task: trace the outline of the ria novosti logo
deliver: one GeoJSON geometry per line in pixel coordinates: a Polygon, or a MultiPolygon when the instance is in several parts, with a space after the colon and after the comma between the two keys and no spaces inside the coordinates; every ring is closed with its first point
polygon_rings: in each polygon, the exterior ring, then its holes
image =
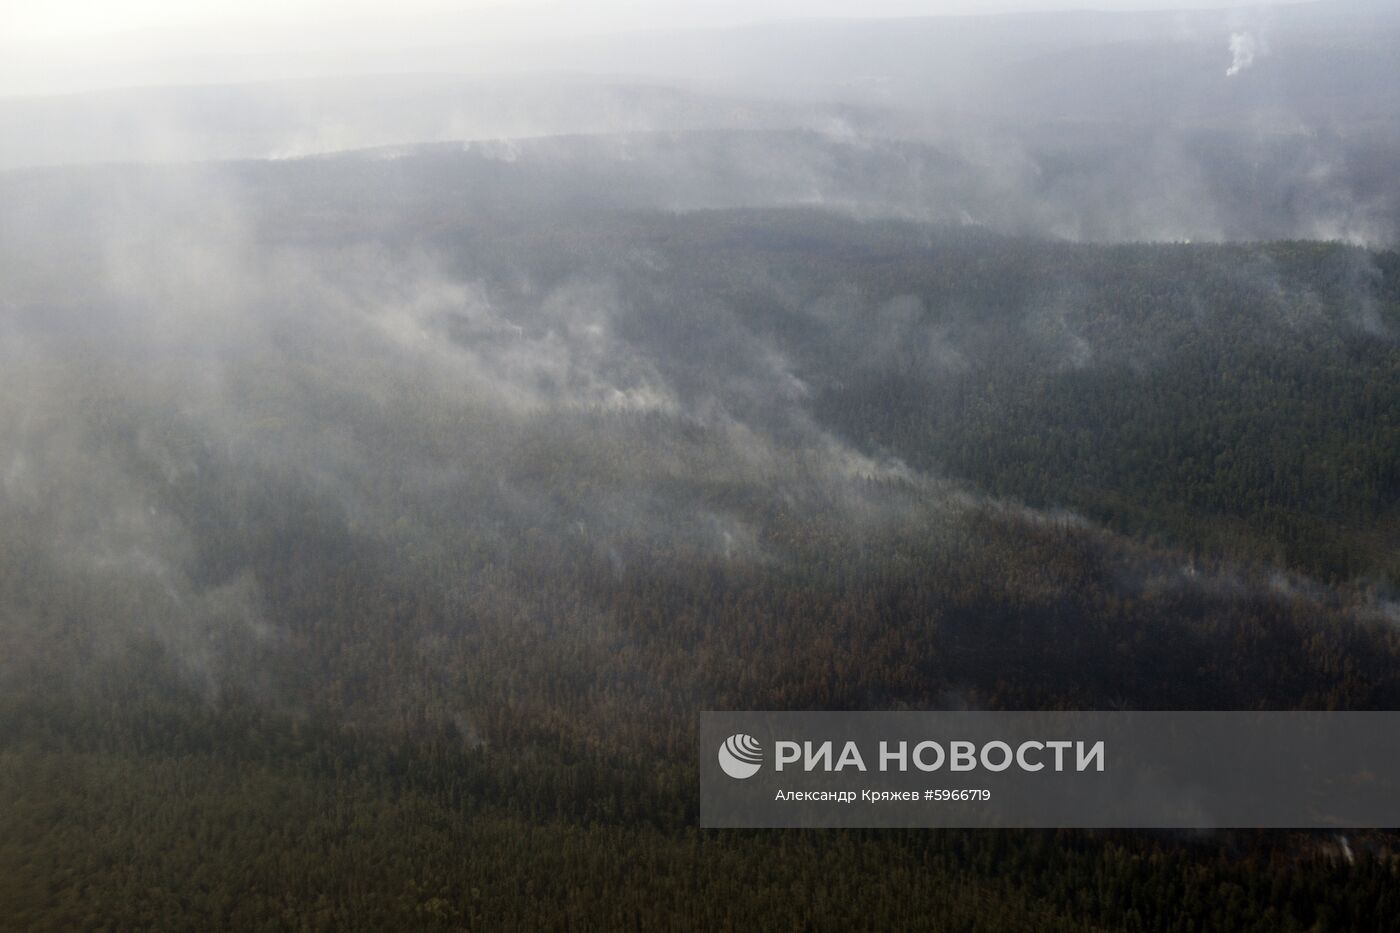
{"type": "Polygon", "coordinates": [[[762,745],[751,735],[740,733],[729,736],[721,746],[718,753],[718,761],[725,774],[734,779],[747,779],[757,773],[761,768],[763,757],[762,745]]]}

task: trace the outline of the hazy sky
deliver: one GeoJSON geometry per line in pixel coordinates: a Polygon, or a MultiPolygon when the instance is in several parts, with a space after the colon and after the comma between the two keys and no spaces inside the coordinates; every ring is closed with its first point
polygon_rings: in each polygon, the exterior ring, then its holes
{"type": "Polygon", "coordinates": [[[0,7],[0,33],[12,42],[52,43],[139,33],[171,33],[208,29],[293,26],[390,17],[401,19],[469,12],[488,20],[526,18],[539,28],[571,31],[703,24],[714,25],[768,19],[813,16],[895,16],[979,13],[1058,9],[1163,9],[1261,5],[1262,0],[982,0],[704,0],[597,0],[593,2],[553,3],[530,0],[179,0],[6,0],[0,7]]]}
{"type": "Polygon", "coordinates": [[[249,61],[245,70],[220,72],[237,77],[262,77],[254,60],[349,51],[359,48],[467,43],[481,40],[559,38],[612,31],[723,26],[758,21],[807,17],[902,16],[1066,9],[1138,10],[1266,5],[1248,0],[860,0],[599,0],[590,3],[543,0],[0,0],[0,95],[43,93],[134,83],[159,83],[168,72],[171,80],[189,80],[189,67],[172,67],[170,63],[212,58],[249,61]]]}

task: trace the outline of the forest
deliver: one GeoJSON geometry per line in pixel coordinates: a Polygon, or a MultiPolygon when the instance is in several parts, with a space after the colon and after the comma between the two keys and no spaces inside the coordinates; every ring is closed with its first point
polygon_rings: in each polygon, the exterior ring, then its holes
{"type": "Polygon", "coordinates": [[[1400,446],[1400,255],[1332,242],[1089,244],[808,208],[667,211],[549,196],[522,203],[433,179],[471,176],[471,155],[432,150],[394,158],[228,164],[214,168],[48,170],[7,175],[0,193],[26,234],[4,239],[8,327],[3,347],[0,666],[0,915],[12,929],[902,928],[931,922],[947,930],[1387,930],[1400,918],[1393,835],[1253,832],[700,831],[695,749],[698,709],[1389,709],[1400,705],[1396,452],[1400,446]]]}

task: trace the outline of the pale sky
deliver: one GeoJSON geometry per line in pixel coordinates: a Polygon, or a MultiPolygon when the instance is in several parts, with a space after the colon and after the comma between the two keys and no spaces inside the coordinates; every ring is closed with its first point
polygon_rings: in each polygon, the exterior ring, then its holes
{"type": "Polygon", "coordinates": [[[404,19],[454,13],[479,13],[485,20],[546,17],[549,23],[533,23],[538,27],[582,31],[724,24],[803,17],[854,16],[868,17],[983,13],[1061,9],[1173,9],[1260,5],[1249,0],[857,0],[691,0],[682,3],[677,0],[602,0],[598,2],[550,3],[533,0],[5,0],[0,5],[0,33],[10,42],[57,42],[145,32],[173,33],[229,28],[282,28],[314,23],[391,18],[404,19]]]}
{"type": "MultiPolygon", "coordinates": [[[[363,48],[412,48],[426,43],[550,39],[619,31],[722,26],[807,17],[872,17],[986,13],[1062,9],[1141,10],[1266,5],[1252,0],[705,0],[596,0],[590,3],[555,0],[0,0],[0,95],[62,92],[129,83],[158,83],[168,71],[172,80],[187,80],[191,60],[267,60],[280,55],[350,53],[363,48]]],[[[257,77],[256,65],[248,64],[246,76],[257,77]]]]}

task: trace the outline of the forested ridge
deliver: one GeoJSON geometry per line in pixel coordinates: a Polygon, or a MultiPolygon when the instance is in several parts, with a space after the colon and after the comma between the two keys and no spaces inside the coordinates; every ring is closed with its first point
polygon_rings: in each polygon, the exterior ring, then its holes
{"type": "MultiPolygon", "coordinates": [[[[17,929],[510,929],[1387,930],[1400,922],[1393,837],[1380,829],[1345,840],[1307,833],[723,832],[697,830],[696,728],[700,709],[1400,709],[1400,612],[1395,601],[1400,385],[1400,256],[1329,243],[1085,245],[807,210],[660,212],[553,203],[505,208],[485,192],[439,188],[398,161],[330,160],[304,185],[305,164],[225,166],[217,189],[253,206],[223,242],[137,228],[111,281],[15,261],[7,287],[16,337],[4,351],[0,528],[0,924],[17,929]],[[190,320],[142,317],[154,299],[192,308],[190,320]],[[268,283],[223,300],[210,284],[251,278],[268,283]]],[[[101,251],[81,226],[59,227],[68,259],[101,251]]]]}

